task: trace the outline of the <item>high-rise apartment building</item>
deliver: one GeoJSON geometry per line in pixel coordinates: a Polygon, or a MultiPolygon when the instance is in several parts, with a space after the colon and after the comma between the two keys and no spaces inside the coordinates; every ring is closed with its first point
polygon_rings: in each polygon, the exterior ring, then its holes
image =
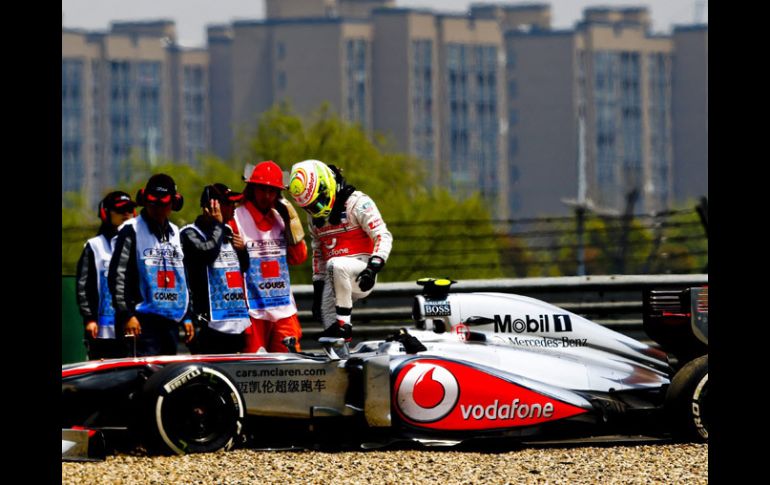
{"type": "Polygon", "coordinates": [[[468,18],[460,15],[443,15],[424,10],[396,9],[375,9],[372,16],[375,35],[374,60],[374,130],[392,135],[398,149],[412,154],[428,162],[431,184],[449,188],[461,196],[477,191],[494,203],[493,210],[504,217],[507,212],[507,192],[500,182],[506,178],[505,138],[506,130],[503,39],[499,24],[493,20],[468,18]]]}
{"type": "Polygon", "coordinates": [[[231,26],[225,25],[208,25],[207,30],[207,36],[209,59],[209,92],[210,116],[211,151],[221,157],[230,158],[233,146],[233,78],[232,74],[233,64],[232,50],[233,38],[233,30],[231,26]]]}
{"type": "Polygon", "coordinates": [[[92,201],[119,179],[132,149],[149,161],[166,158],[195,164],[196,155],[209,149],[224,159],[232,156],[239,131],[253,130],[260,115],[276,103],[287,100],[300,114],[309,114],[325,102],[345,119],[391,138],[396,149],[426,160],[430,183],[463,195],[478,190],[489,200],[496,218],[567,214],[573,209],[565,201],[582,200],[594,208],[621,213],[632,200],[634,212],[660,211],[676,201],[708,194],[708,99],[707,26],[677,27],[671,36],[650,34],[650,13],[645,7],[589,7],[573,29],[552,30],[549,3],[474,3],[465,16],[424,9],[395,8],[395,0],[265,0],[266,19],[208,26],[208,50],[178,48],[172,21],[115,23],[107,34],[63,29],[62,74],[62,145],[63,191],[85,187],[92,201]]]}
{"type": "Polygon", "coordinates": [[[395,0],[269,0],[265,0],[266,17],[270,19],[287,18],[301,18],[324,17],[369,18],[373,10],[382,7],[395,7],[395,0]]]}
{"type": "Polygon", "coordinates": [[[374,31],[370,20],[373,9],[392,6],[395,0],[265,0],[266,20],[236,21],[232,25],[209,28],[208,35],[211,57],[212,100],[217,99],[212,129],[217,135],[214,139],[215,154],[229,158],[240,130],[253,128],[260,113],[280,101],[288,101],[299,112],[307,114],[326,102],[346,120],[357,123],[370,132],[373,128],[373,91],[372,80],[374,31]]]}
{"type": "MultiPolygon", "coordinates": [[[[467,15],[450,15],[424,9],[393,8],[392,2],[353,0],[267,0],[265,21],[235,22],[226,37],[217,30],[210,33],[212,79],[228,79],[215,73],[213,66],[230,66],[231,78],[220,85],[214,81],[212,98],[230,99],[230,124],[215,120],[213,131],[225,133],[231,148],[237,127],[253,127],[260,113],[278,101],[289,100],[300,113],[309,113],[325,101],[345,118],[392,137],[397,148],[427,161],[431,183],[463,195],[477,189],[492,202],[497,216],[527,217],[545,214],[567,214],[572,209],[563,200],[583,197],[597,208],[620,212],[633,200],[635,212],[665,209],[675,200],[674,167],[683,166],[686,173],[693,162],[675,163],[675,146],[684,147],[690,142],[673,138],[693,131],[691,117],[707,120],[707,115],[689,108],[701,99],[680,103],[679,128],[673,127],[674,97],[671,74],[677,69],[672,36],[651,35],[649,10],[641,7],[589,8],[574,29],[552,30],[550,4],[474,4],[467,15]]],[[[679,77],[682,91],[694,80],[708,77],[702,54],[694,67],[691,58],[679,77]]],[[[702,160],[708,145],[681,149],[676,158],[702,160]]],[[[682,31],[676,44],[703,53],[682,31]]],[[[226,157],[231,151],[216,150],[226,157]]]]}
{"type": "Polygon", "coordinates": [[[208,150],[210,143],[208,96],[208,53],[202,49],[183,49],[176,45],[176,32],[173,21],[115,22],[110,32],[88,32],[62,28],[62,192],[83,192],[91,206],[123,179],[128,178],[130,167],[127,161],[135,153],[152,164],[162,160],[174,160],[194,164],[199,153],[208,150]]]}
{"type": "Polygon", "coordinates": [[[351,122],[360,123],[366,130],[372,127],[372,26],[363,20],[334,17],[269,19],[262,21],[237,21],[232,24],[233,38],[231,46],[232,122],[236,127],[253,128],[260,113],[281,101],[288,101],[299,113],[309,113],[319,108],[322,103],[328,102],[333,110],[351,122]]]}
{"type": "MultiPolygon", "coordinates": [[[[298,112],[308,114],[326,102],[346,120],[360,124],[365,130],[385,133],[393,139],[397,148],[428,161],[432,182],[464,195],[477,190],[494,204],[493,209],[502,216],[508,213],[507,192],[501,182],[506,180],[505,139],[506,128],[503,38],[499,23],[493,19],[475,19],[460,15],[442,15],[432,11],[392,8],[393,1],[319,1],[267,2],[268,19],[257,21],[235,21],[232,26],[232,38],[222,39],[224,27],[209,31],[209,38],[224,62],[212,51],[211,66],[230,67],[231,79],[219,86],[214,80],[227,78],[212,71],[212,99],[226,99],[230,91],[231,124],[226,125],[224,117],[215,122],[214,131],[234,141],[239,130],[253,128],[260,113],[279,101],[289,101],[298,112]]],[[[230,156],[231,150],[217,152],[222,156],[230,156]]]]}
{"type": "Polygon", "coordinates": [[[586,200],[595,207],[620,212],[633,200],[636,212],[666,209],[672,200],[673,145],[671,119],[672,107],[671,75],[672,63],[672,43],[669,37],[649,35],[649,12],[644,8],[590,8],[585,10],[585,18],[574,29],[557,31],[535,24],[513,25],[506,29],[509,114],[509,150],[512,215],[566,214],[570,209],[562,199],[578,199],[579,180],[583,180],[586,200]]]}
{"type": "Polygon", "coordinates": [[[675,199],[679,202],[708,195],[708,27],[704,25],[675,27],[673,32],[674,54],[672,76],[672,112],[674,147],[674,166],[673,170],[675,199]]]}

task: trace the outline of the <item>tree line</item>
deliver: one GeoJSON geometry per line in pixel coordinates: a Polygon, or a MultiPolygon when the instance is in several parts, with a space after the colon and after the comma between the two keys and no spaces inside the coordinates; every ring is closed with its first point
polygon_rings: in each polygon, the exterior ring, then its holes
{"type": "MultiPolygon", "coordinates": [[[[152,173],[163,172],[172,175],[185,199],[183,210],[172,214],[172,221],[180,226],[190,223],[200,214],[199,199],[202,187],[213,182],[221,182],[240,192],[244,186],[242,178],[245,165],[271,159],[287,171],[297,161],[313,158],[341,166],[347,180],[373,198],[394,236],[394,247],[385,270],[380,275],[380,281],[407,281],[427,276],[473,279],[576,275],[579,246],[574,217],[550,217],[504,220],[496,219],[481,196],[477,194],[462,198],[452,195],[444,188],[428,188],[425,163],[417,158],[392,150],[392,144],[381,135],[370,136],[360,126],[345,122],[325,105],[309,118],[299,117],[287,104],[278,104],[260,116],[255,130],[240,132],[238,149],[230,160],[224,160],[212,155],[203,156],[192,166],[167,160],[153,165],[135,154],[122,163],[119,182],[110,190],[122,190],[134,195],[152,173]]],[[[653,215],[638,215],[628,218],[587,215],[584,225],[583,252],[587,274],[703,273],[708,263],[707,238],[693,203],[682,208],[653,215]]],[[[82,194],[66,193],[62,209],[62,275],[72,275],[85,241],[97,232],[96,208],[88,207],[82,194]]],[[[292,270],[292,281],[296,284],[311,283],[310,261],[292,270]]]]}

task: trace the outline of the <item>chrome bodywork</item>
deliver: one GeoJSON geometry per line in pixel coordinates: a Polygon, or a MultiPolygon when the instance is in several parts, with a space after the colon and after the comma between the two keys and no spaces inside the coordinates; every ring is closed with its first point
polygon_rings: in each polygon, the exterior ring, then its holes
{"type": "Polygon", "coordinates": [[[471,437],[479,431],[514,432],[538,432],[543,424],[551,425],[572,420],[602,424],[608,417],[596,401],[615,402],[624,413],[626,408],[657,409],[673,374],[664,352],[594,323],[578,315],[536,299],[515,295],[490,293],[446,294],[443,299],[416,296],[414,310],[418,329],[408,330],[427,350],[409,354],[407,346],[399,341],[364,341],[348,353],[327,343],[325,353],[278,353],[176,356],[111,360],[62,366],[62,395],[77,395],[83,387],[114,386],[111,374],[120,371],[123,381],[130,382],[163,366],[176,363],[211,364],[223,370],[242,395],[248,416],[312,420],[331,417],[362,417],[369,429],[392,429],[394,434],[416,439],[461,441],[463,436],[471,437]],[[456,398],[442,417],[431,420],[412,419],[403,399],[410,400],[425,409],[442,405],[447,395],[455,392],[456,398]],[[515,419],[514,410],[524,402],[521,392],[536,397],[527,407],[532,417],[535,410],[550,418],[546,411],[561,406],[570,411],[569,417],[540,420],[515,419]],[[427,374],[432,383],[442,381],[443,390],[428,405],[416,390],[427,374]],[[474,380],[479,377],[493,383],[486,389],[474,390],[474,380]],[[416,383],[407,374],[416,368],[422,373],[416,383]],[[512,417],[505,422],[485,417],[498,414],[512,417]],[[624,400],[626,394],[643,395],[644,399],[624,400]],[[465,428],[462,419],[476,427],[465,428]],[[435,425],[446,419],[446,427],[435,425]]]}

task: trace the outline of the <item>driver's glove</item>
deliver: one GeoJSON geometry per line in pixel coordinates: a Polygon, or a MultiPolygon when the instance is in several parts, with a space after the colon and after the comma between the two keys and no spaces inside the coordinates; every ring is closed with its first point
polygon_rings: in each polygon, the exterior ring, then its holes
{"type": "Polygon", "coordinates": [[[371,256],[365,269],[357,276],[356,280],[361,291],[366,292],[372,289],[375,282],[376,274],[384,267],[385,263],[384,259],[378,256],[371,256]]]}

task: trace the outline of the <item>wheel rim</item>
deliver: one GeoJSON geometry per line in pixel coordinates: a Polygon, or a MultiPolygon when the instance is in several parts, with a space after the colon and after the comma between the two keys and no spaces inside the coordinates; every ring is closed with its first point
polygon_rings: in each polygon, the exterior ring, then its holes
{"type": "Polygon", "coordinates": [[[161,413],[163,427],[166,434],[176,447],[185,452],[205,448],[225,438],[221,446],[225,445],[228,439],[234,432],[234,425],[238,417],[230,402],[224,398],[225,394],[212,383],[199,382],[190,384],[170,395],[166,396],[161,413]]]}

